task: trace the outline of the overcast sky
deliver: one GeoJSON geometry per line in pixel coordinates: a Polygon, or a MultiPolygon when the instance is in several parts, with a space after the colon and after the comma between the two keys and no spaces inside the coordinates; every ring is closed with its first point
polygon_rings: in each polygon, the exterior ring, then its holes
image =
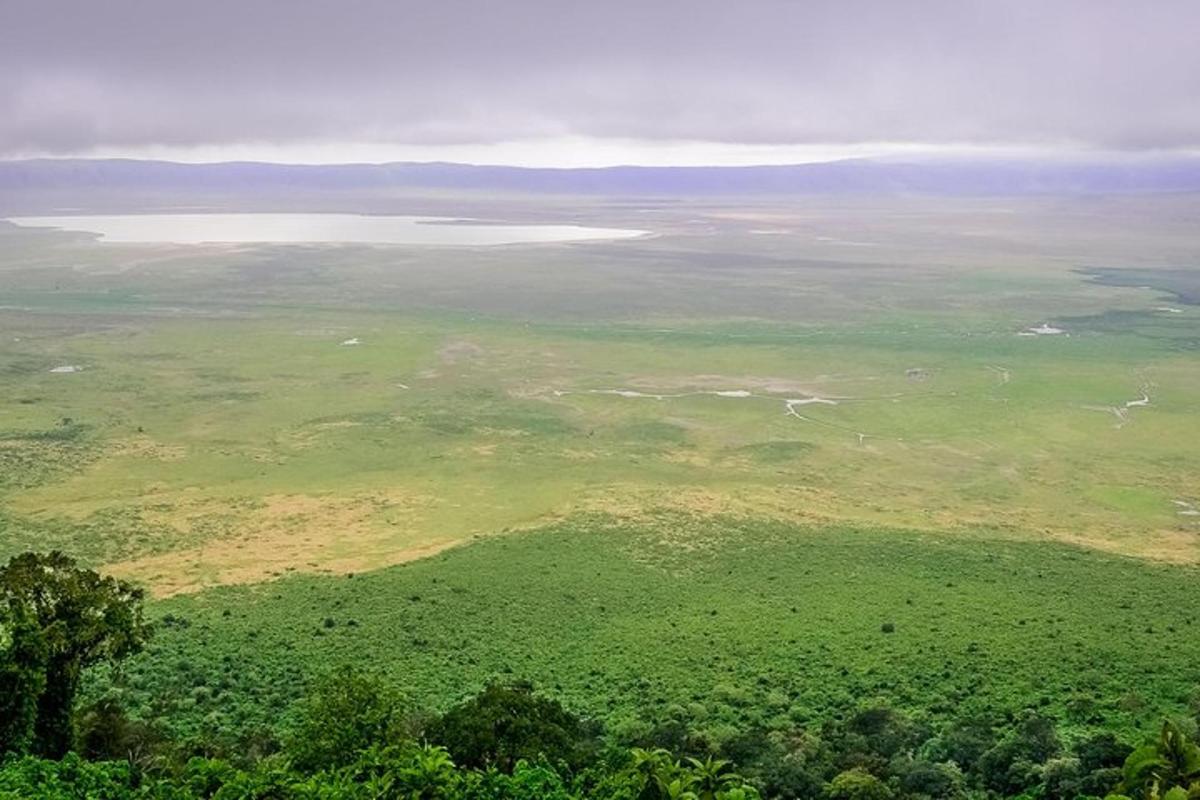
{"type": "Polygon", "coordinates": [[[827,0],[596,0],[72,0],[0,0],[0,157],[82,154],[321,161],[437,159],[525,163],[762,163],[890,152],[1001,150],[1011,152],[1200,150],[1200,0],[827,0]]]}

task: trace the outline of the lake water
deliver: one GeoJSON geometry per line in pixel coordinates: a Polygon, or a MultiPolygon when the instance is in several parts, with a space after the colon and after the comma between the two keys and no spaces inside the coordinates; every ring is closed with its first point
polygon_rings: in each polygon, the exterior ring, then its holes
{"type": "Polygon", "coordinates": [[[646,231],[562,225],[525,225],[491,224],[443,218],[322,213],[184,213],[178,214],[132,214],[112,215],[9,217],[9,221],[21,226],[48,227],[99,234],[104,243],[359,243],[449,246],[479,246],[508,244],[622,239],[644,235],[646,231]]]}

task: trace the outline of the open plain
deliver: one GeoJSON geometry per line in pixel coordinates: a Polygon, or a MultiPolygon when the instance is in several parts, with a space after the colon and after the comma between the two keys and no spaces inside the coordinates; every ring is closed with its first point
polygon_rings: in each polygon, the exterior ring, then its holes
{"type": "MultiPolygon", "coordinates": [[[[571,214],[533,198],[374,201],[376,211],[438,215],[457,205],[490,222],[579,224],[650,232],[624,241],[457,247],[351,244],[121,244],[78,233],[0,225],[0,464],[0,545],[6,554],[53,546],[150,588],[160,614],[204,621],[192,628],[167,627],[133,669],[132,695],[147,702],[167,684],[188,702],[173,718],[184,729],[219,707],[243,724],[261,720],[284,669],[306,675],[338,659],[389,660],[400,683],[419,660],[418,694],[439,703],[508,670],[553,681],[577,704],[606,714],[633,701],[622,674],[673,687],[645,701],[665,706],[718,691],[717,706],[761,708],[759,694],[798,717],[838,705],[812,699],[910,598],[938,594],[935,622],[903,623],[891,658],[867,668],[862,685],[900,703],[931,703],[909,680],[916,657],[961,668],[955,648],[980,647],[983,607],[1015,606],[986,636],[994,684],[957,686],[954,701],[996,705],[1037,680],[1002,663],[1025,659],[1043,679],[1084,668],[1062,654],[1069,645],[1090,660],[1097,618],[1146,629],[1147,642],[1121,644],[1091,690],[1111,704],[1092,719],[1133,725],[1186,700],[1167,690],[1131,701],[1112,687],[1131,677],[1145,648],[1196,645],[1175,635],[1197,615],[1200,487],[1200,306],[1195,305],[1195,198],[894,199],[857,197],[667,201],[580,199],[571,214]],[[687,676],[640,661],[672,614],[688,638],[710,606],[755,616],[759,603],[830,611],[712,640],[713,665],[687,676]],[[238,671],[233,700],[212,686],[224,663],[218,639],[258,666],[238,671]],[[806,638],[823,643],[803,653],[808,690],[776,679],[806,638]],[[536,633],[505,628],[523,613],[577,623],[536,633]],[[665,591],[653,625],[626,606],[665,591]],[[1015,621],[1020,607],[1047,638],[1035,649],[1015,621]],[[457,629],[463,637],[429,663],[430,642],[457,629]],[[245,646],[254,631],[288,642],[267,652],[245,646]],[[1133,623],[1119,598],[1154,597],[1133,623]],[[503,588],[506,602],[482,609],[474,598],[503,588]],[[322,598],[311,614],[292,614],[299,597],[322,598]],[[726,563],[734,580],[694,580],[726,563]],[[961,581],[983,582],[988,592],[959,592],[961,581]],[[869,600],[836,604],[842,590],[869,600]],[[1051,590],[1039,581],[1064,569],[1051,590]]],[[[1162,668],[1197,678],[1194,654],[1162,668]]]]}

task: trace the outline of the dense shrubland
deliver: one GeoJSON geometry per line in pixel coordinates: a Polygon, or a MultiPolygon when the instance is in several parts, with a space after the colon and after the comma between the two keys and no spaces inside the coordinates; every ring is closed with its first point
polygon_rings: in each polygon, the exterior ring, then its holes
{"type": "Polygon", "coordinates": [[[812,798],[822,800],[916,800],[1020,797],[1065,800],[1122,795],[1139,800],[1190,800],[1200,796],[1200,752],[1178,725],[1166,724],[1159,739],[1135,750],[1108,733],[1067,744],[1060,739],[1052,720],[1029,711],[1004,721],[964,719],[936,732],[891,709],[865,706],[844,720],[831,720],[814,730],[746,731],[718,747],[675,724],[657,725],[639,742],[621,742],[523,684],[488,686],[476,696],[438,716],[411,707],[378,680],[352,670],[338,670],[319,682],[276,734],[240,742],[170,741],[151,724],[131,721],[113,706],[82,709],[77,715],[76,750],[57,760],[11,754],[0,769],[0,798],[141,798],[145,800],[189,800],[193,798],[347,798],[443,798],[647,800],[737,800],[753,798],[812,798]]]}
{"type": "Polygon", "coordinates": [[[155,638],[116,675],[100,669],[84,688],[87,702],[116,695],[133,717],[163,719],[173,738],[253,735],[298,700],[311,679],[343,663],[371,668],[428,707],[441,712],[490,681],[526,678],[573,710],[602,721],[621,740],[637,740],[662,719],[690,728],[717,745],[745,730],[789,731],[844,717],[864,702],[904,710],[935,729],[967,715],[999,719],[1027,706],[1057,720],[1069,742],[1106,730],[1131,741],[1186,709],[1200,678],[1200,596],[1195,569],[1115,557],[1087,549],[963,533],[948,536],[832,525],[809,529],[765,521],[667,515],[628,523],[602,516],[572,518],[539,530],[491,537],[406,565],[349,576],[293,576],[272,583],[220,589],[154,603],[147,611],[159,621],[155,638]]]}
{"type": "Polygon", "coordinates": [[[204,730],[178,737],[164,717],[129,714],[116,694],[77,703],[80,674],[93,665],[115,666],[148,640],[139,591],[81,568],[59,554],[16,557],[0,571],[0,698],[1,798],[95,798],[165,800],[252,798],[496,798],[595,798],[607,800],[737,800],[744,798],[816,798],[822,800],[907,800],[1029,797],[1049,800],[1117,796],[1146,800],[1192,800],[1200,796],[1200,750],[1194,743],[1200,711],[1163,725],[1156,738],[1137,747],[1110,732],[1065,736],[1053,717],[1032,707],[995,715],[972,714],[936,720],[866,700],[822,721],[789,727],[752,725],[715,732],[681,707],[609,730],[520,681],[496,682],[439,713],[410,700],[378,674],[347,666],[324,673],[291,708],[277,708],[274,723],[252,730],[204,730]]]}

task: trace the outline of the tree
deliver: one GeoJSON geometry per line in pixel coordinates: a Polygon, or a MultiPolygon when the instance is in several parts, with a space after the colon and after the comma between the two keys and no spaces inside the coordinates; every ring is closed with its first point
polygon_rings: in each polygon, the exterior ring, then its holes
{"type": "Polygon", "coordinates": [[[693,789],[699,800],[715,800],[724,790],[741,782],[740,778],[731,772],[729,762],[708,756],[704,761],[694,758],[687,758],[688,770],[693,783],[693,789]]]}
{"type": "Polygon", "coordinates": [[[1076,756],[1080,761],[1081,767],[1087,771],[1094,771],[1116,767],[1120,768],[1133,749],[1119,740],[1112,732],[1102,732],[1077,742],[1073,749],[1076,756]]]}
{"type": "MultiPolygon", "coordinates": [[[[511,776],[495,770],[466,772],[462,774],[462,779],[455,788],[455,797],[473,800],[579,800],[580,794],[571,790],[564,784],[562,776],[552,768],[543,764],[532,764],[522,761],[515,766],[511,776]]],[[[616,800],[611,794],[607,800],[616,800]]]]}
{"type": "Polygon", "coordinates": [[[1136,749],[1127,758],[1123,769],[1124,777],[1120,787],[1121,791],[1146,800],[1195,800],[1200,797],[1200,747],[1188,740],[1179,727],[1169,721],[1164,721],[1158,741],[1136,749]]]}
{"type": "Polygon", "coordinates": [[[35,621],[23,606],[3,604],[0,608],[0,756],[7,752],[26,753],[31,749],[37,714],[37,701],[45,688],[47,651],[44,640],[35,621]]]}
{"type": "Polygon", "coordinates": [[[143,591],[127,583],[78,567],[72,559],[57,551],[46,555],[28,553],[12,558],[0,571],[0,678],[17,696],[0,701],[18,710],[18,717],[5,732],[5,747],[26,749],[55,759],[67,753],[73,741],[72,710],[84,669],[101,662],[114,663],[142,649],[149,632],[143,617],[143,591]]]}
{"type": "Polygon", "coordinates": [[[924,755],[930,760],[936,762],[950,761],[956,764],[965,772],[973,771],[980,760],[996,743],[995,726],[990,718],[976,716],[963,718],[954,721],[938,736],[927,743],[924,748],[924,755]]]}
{"type": "Polygon", "coordinates": [[[1050,759],[1041,768],[1042,780],[1042,787],[1040,795],[1043,800],[1071,800],[1083,794],[1082,784],[1084,775],[1079,759],[1070,757],[1050,759]]]}
{"type": "Polygon", "coordinates": [[[633,748],[630,753],[632,759],[629,770],[634,777],[634,784],[637,788],[639,800],[660,800],[665,794],[666,788],[678,780],[681,770],[681,766],[666,749],[660,748],[649,750],[641,748],[633,748]]]}
{"type": "Polygon", "coordinates": [[[353,762],[359,753],[374,745],[383,745],[395,737],[400,721],[400,698],[377,677],[365,674],[347,665],[318,679],[309,694],[300,704],[296,721],[286,742],[286,749],[296,767],[304,772],[341,767],[353,762]]]}
{"type": "Polygon", "coordinates": [[[1013,728],[1004,739],[981,756],[977,766],[980,776],[987,787],[1005,796],[1015,795],[1040,782],[1042,765],[1060,754],[1061,748],[1053,720],[1032,711],[1020,716],[1013,728]]]}
{"type": "Polygon", "coordinates": [[[954,762],[936,763],[906,755],[893,759],[889,766],[889,773],[898,780],[899,788],[904,796],[918,798],[925,797],[943,800],[953,800],[964,796],[965,792],[962,772],[954,762]]]}
{"type": "Polygon", "coordinates": [[[154,726],[128,717],[120,703],[110,697],[106,697],[87,707],[76,715],[76,748],[78,753],[88,759],[98,761],[125,760],[138,775],[152,764],[166,742],[166,736],[154,726]]]}
{"type": "Polygon", "coordinates": [[[425,745],[412,751],[410,763],[399,771],[400,782],[404,789],[406,797],[416,800],[433,800],[447,796],[450,792],[457,778],[454,763],[445,747],[425,745]]]}
{"type": "Polygon", "coordinates": [[[833,800],[891,800],[894,795],[887,785],[868,772],[860,768],[855,768],[841,773],[832,780],[829,786],[828,795],[833,800]]]}
{"type": "MultiPolygon", "coordinates": [[[[60,761],[51,761],[29,756],[5,761],[0,768],[0,798],[7,800],[75,800],[79,798],[102,800],[123,800],[136,797],[160,797],[165,800],[171,795],[153,795],[138,793],[128,765],[120,762],[89,762],[70,752],[60,761]]],[[[175,799],[187,796],[176,794],[175,799]]]]}
{"type": "Polygon", "coordinates": [[[1103,796],[1122,780],[1122,766],[1133,749],[1119,740],[1111,732],[1102,732],[1077,742],[1073,748],[1083,774],[1079,783],[1079,793],[1088,796],[1103,796]]]}
{"type": "MultiPolygon", "coordinates": [[[[622,773],[637,800],[759,800],[758,792],[740,776],[729,770],[729,762],[711,757],[704,759],[688,758],[684,764],[675,759],[669,751],[660,748],[652,750],[634,748],[630,753],[630,761],[622,773]]],[[[623,793],[617,796],[630,796],[623,793]]]]}
{"type": "Polygon", "coordinates": [[[885,706],[869,706],[858,709],[847,721],[842,736],[843,746],[861,751],[885,760],[910,747],[927,734],[900,712],[885,706]]]}
{"type": "Polygon", "coordinates": [[[535,760],[541,756],[577,769],[591,758],[596,746],[596,730],[569,712],[557,701],[536,696],[528,682],[513,685],[491,684],[475,697],[450,710],[426,730],[429,740],[447,747],[455,762],[470,768],[494,767],[508,773],[520,759],[535,760]]]}

